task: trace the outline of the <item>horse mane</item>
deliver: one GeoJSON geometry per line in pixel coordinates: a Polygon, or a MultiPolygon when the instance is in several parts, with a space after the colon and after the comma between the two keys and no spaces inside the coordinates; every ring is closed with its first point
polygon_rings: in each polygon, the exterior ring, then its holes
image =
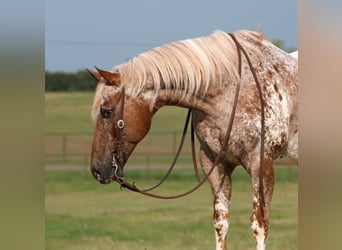
{"type": "MultiPolygon", "coordinates": [[[[153,89],[156,96],[161,89],[168,91],[169,90],[178,91],[182,98],[188,98],[195,95],[200,95],[205,96],[211,84],[222,84],[223,81],[233,82],[237,81],[239,77],[237,69],[238,62],[236,46],[230,36],[225,32],[218,30],[207,36],[191,39],[182,40],[151,49],[131,59],[126,63],[116,66],[111,71],[120,71],[121,82],[125,87],[126,93],[134,97],[138,96],[148,90],[153,89]]],[[[264,36],[260,33],[242,30],[233,32],[244,48],[253,52],[260,53],[260,52],[255,44],[263,40],[264,36]]],[[[95,101],[102,96],[97,92],[103,92],[104,88],[103,84],[96,90],[95,101]]]]}

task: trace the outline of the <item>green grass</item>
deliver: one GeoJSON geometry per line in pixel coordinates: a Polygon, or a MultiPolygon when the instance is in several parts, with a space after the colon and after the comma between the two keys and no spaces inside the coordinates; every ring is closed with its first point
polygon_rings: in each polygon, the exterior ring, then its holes
{"type": "MultiPolygon", "coordinates": [[[[212,199],[208,184],[206,184],[199,190],[187,197],[175,200],[157,200],[139,195],[126,190],[121,191],[117,184],[103,185],[97,183],[91,176],[89,172],[75,171],[47,171],[45,183],[46,196],[45,200],[46,214],[46,249],[147,249],[213,249],[215,240],[212,222],[212,199]]],[[[297,249],[297,168],[277,168],[276,173],[276,183],[271,212],[271,226],[269,238],[267,242],[268,249],[297,249]]],[[[250,177],[239,167],[233,175],[233,197],[231,207],[231,221],[229,233],[229,248],[234,249],[255,249],[254,242],[249,225],[249,219],[251,212],[251,190],[250,177]]],[[[175,194],[185,191],[194,185],[195,181],[192,171],[176,169],[168,181],[156,192],[166,194],[175,194]]],[[[126,177],[141,187],[147,187],[158,181],[163,174],[163,170],[154,170],[147,179],[144,171],[134,170],[127,170],[126,177]]]]}
{"type": "Polygon", "coordinates": [[[59,92],[55,93],[45,93],[45,133],[92,133],[94,129],[94,125],[91,119],[90,112],[94,93],[90,92],[84,92],[62,93],[59,92]]]}

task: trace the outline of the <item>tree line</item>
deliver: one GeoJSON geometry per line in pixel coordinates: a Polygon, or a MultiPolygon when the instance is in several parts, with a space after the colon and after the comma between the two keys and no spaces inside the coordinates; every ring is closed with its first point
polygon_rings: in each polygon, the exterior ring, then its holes
{"type": "MultiPolygon", "coordinates": [[[[55,72],[45,71],[45,91],[65,91],[69,92],[76,91],[94,91],[96,87],[97,81],[92,78],[86,70],[74,72],[73,73],[61,72],[55,72]]],[[[291,52],[297,50],[294,48],[284,48],[284,42],[281,40],[272,41],[275,45],[279,47],[288,52],[291,52]]]]}
{"type": "Polygon", "coordinates": [[[55,72],[45,71],[45,91],[53,92],[62,91],[72,92],[73,91],[94,91],[96,87],[97,83],[89,74],[85,69],[81,71],[73,72],[74,73],[60,72],[55,72]]]}

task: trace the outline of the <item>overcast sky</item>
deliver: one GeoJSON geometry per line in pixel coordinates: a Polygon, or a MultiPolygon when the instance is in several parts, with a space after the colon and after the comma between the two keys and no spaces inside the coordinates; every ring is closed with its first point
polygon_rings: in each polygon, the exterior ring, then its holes
{"type": "Polygon", "coordinates": [[[229,32],[239,29],[247,29],[257,31],[260,24],[264,33],[270,40],[283,39],[285,47],[298,47],[298,31],[297,0],[276,1],[272,0],[174,0],[170,1],[162,0],[123,0],[119,1],[111,0],[46,0],[45,7],[45,65],[47,70],[54,71],[65,71],[69,72],[91,68],[95,65],[104,69],[108,69],[150,48],[174,41],[207,35],[217,29],[229,32]]]}

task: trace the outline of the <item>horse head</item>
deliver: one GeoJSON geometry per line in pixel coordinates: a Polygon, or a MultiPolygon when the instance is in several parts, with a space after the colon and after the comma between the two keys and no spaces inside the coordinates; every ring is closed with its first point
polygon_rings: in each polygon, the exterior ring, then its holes
{"type": "Polygon", "coordinates": [[[148,102],[142,98],[136,97],[134,98],[125,94],[125,88],[121,81],[120,72],[112,72],[101,70],[97,68],[97,72],[87,71],[98,81],[99,81],[94,102],[93,111],[96,122],[95,132],[92,146],[91,163],[91,171],[95,179],[103,184],[107,184],[114,180],[119,181],[124,175],[123,170],[124,166],[135,147],[145,136],[148,132],[150,128],[152,116],[148,102]]]}

